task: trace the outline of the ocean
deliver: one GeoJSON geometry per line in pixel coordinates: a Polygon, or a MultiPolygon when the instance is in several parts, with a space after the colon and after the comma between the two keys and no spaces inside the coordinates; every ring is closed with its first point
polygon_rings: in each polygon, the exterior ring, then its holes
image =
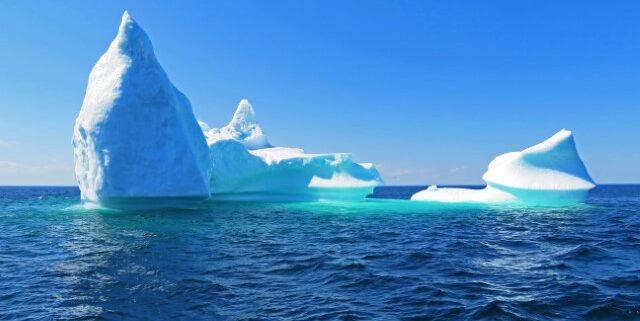
{"type": "Polygon", "coordinates": [[[379,187],[370,199],[362,202],[262,203],[207,202],[191,210],[144,210],[123,212],[86,208],[79,204],[79,190],[74,187],[0,187],[0,320],[426,320],[640,320],[640,185],[604,185],[591,192],[587,204],[567,207],[500,207],[473,205],[437,205],[403,201],[422,187],[379,187]]]}

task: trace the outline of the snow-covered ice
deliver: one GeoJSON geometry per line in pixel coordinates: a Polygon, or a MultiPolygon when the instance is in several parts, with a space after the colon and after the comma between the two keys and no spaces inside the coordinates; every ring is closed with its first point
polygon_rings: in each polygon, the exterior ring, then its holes
{"type": "Polygon", "coordinates": [[[585,166],[578,154],[572,132],[563,129],[545,141],[522,151],[506,153],[497,157],[489,164],[487,172],[483,176],[483,180],[488,184],[486,188],[479,190],[456,188],[446,188],[430,187],[413,195],[411,200],[447,202],[469,202],[492,203],[516,201],[532,204],[550,204],[583,202],[586,198],[589,190],[596,186],[589,175],[585,166]]]}
{"type": "Polygon", "coordinates": [[[360,164],[353,161],[351,155],[342,153],[322,154],[309,154],[298,148],[273,147],[268,141],[256,119],[254,110],[247,100],[242,99],[229,125],[219,129],[210,129],[207,124],[200,122],[201,127],[205,133],[213,161],[211,177],[211,190],[213,199],[311,200],[324,199],[364,199],[382,181],[373,164],[360,164]]]}
{"type": "Polygon", "coordinates": [[[459,188],[448,187],[446,188],[441,188],[436,185],[431,185],[426,189],[415,194],[411,198],[412,200],[429,201],[452,203],[492,203],[513,201],[516,199],[513,195],[490,186],[481,189],[459,188]]]}
{"type": "Polygon", "coordinates": [[[75,171],[83,199],[103,203],[116,203],[134,199],[164,198],[189,199],[200,199],[209,197],[210,154],[204,136],[194,116],[188,99],[175,88],[156,59],[150,39],[134,20],[125,11],[116,37],[91,71],[82,107],[74,128],[73,141],[75,160],[75,171]]]}
{"type": "MultiPolygon", "coordinates": [[[[254,110],[248,100],[242,100],[228,125],[218,129],[196,120],[188,99],[175,88],[158,62],[148,36],[125,11],[116,37],[91,71],[82,108],[74,126],[73,139],[76,174],[83,200],[109,205],[138,202],[161,205],[208,198],[221,199],[313,200],[322,199],[362,199],[383,182],[373,164],[355,162],[348,153],[309,154],[298,148],[278,147],[271,145],[257,121],[254,110]]],[[[503,154],[493,159],[482,179],[488,184],[484,189],[440,188],[434,185],[413,195],[412,200],[447,202],[476,202],[483,203],[522,202],[532,204],[570,203],[584,201],[588,193],[595,185],[578,154],[571,131],[562,130],[545,141],[522,151],[503,154]]]]}
{"type": "Polygon", "coordinates": [[[218,129],[210,129],[206,123],[200,122],[201,127],[205,133],[209,143],[221,140],[230,139],[243,143],[247,148],[252,150],[272,147],[268,141],[261,128],[255,119],[255,113],[250,103],[244,98],[239,104],[230,123],[225,127],[218,129]]]}

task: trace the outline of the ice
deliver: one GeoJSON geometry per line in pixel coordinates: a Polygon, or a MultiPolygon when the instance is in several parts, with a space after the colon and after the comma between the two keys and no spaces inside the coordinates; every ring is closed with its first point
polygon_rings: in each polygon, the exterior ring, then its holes
{"type": "MultiPolygon", "coordinates": [[[[214,199],[314,200],[321,199],[362,199],[383,181],[375,167],[368,163],[356,163],[348,153],[310,154],[299,148],[277,147],[271,145],[257,121],[254,109],[247,100],[242,100],[228,125],[221,128],[213,128],[195,119],[188,99],[175,88],[158,62],[149,38],[126,11],[116,37],[91,71],[83,104],[75,125],[73,135],[76,174],[83,199],[102,204],[125,204],[133,201],[150,204],[163,204],[204,199],[211,195],[214,199]]],[[[595,185],[577,152],[572,133],[562,129],[546,141],[521,151],[500,155],[491,162],[483,178],[487,185],[484,189],[440,188],[434,185],[412,196],[412,200],[489,203],[520,202],[531,204],[581,203],[595,185]]]]}
{"type": "Polygon", "coordinates": [[[129,14],[125,11],[116,37],[91,71],[82,107],[74,128],[73,141],[75,160],[75,171],[83,199],[101,203],[122,204],[132,200],[147,200],[155,198],[187,200],[207,198],[210,194],[209,185],[211,161],[209,151],[201,129],[194,116],[188,99],[174,87],[157,60],[149,38],[129,14]]]}
{"type": "Polygon", "coordinates": [[[489,186],[481,189],[459,188],[440,188],[436,185],[430,185],[427,189],[414,194],[411,198],[412,200],[429,201],[451,203],[493,203],[513,201],[517,199],[511,194],[489,186]]]}
{"type": "Polygon", "coordinates": [[[238,141],[244,144],[247,148],[252,150],[257,149],[272,147],[269,143],[261,128],[255,119],[255,113],[250,103],[244,98],[237,108],[230,123],[225,127],[218,129],[210,129],[206,123],[201,122],[201,126],[207,137],[207,142],[210,144],[220,140],[230,139],[238,141]]]}
{"type": "MultiPolygon", "coordinates": [[[[364,199],[382,181],[373,164],[359,164],[353,161],[351,155],[343,153],[319,154],[309,154],[298,148],[272,147],[256,120],[254,111],[248,100],[242,100],[229,125],[219,129],[210,129],[205,132],[213,160],[213,168],[211,176],[211,190],[213,199],[292,200],[346,199],[364,199]]],[[[209,127],[205,124],[201,125],[203,130],[209,127]]]]}
{"type": "Polygon", "coordinates": [[[572,132],[563,129],[543,142],[519,152],[512,152],[503,154],[497,157],[489,164],[487,172],[483,176],[483,180],[487,183],[487,187],[481,190],[445,188],[431,188],[418,192],[412,196],[411,200],[420,200],[446,202],[470,202],[493,203],[516,201],[532,204],[558,204],[583,202],[595,184],[589,175],[585,166],[578,154],[572,132]]]}

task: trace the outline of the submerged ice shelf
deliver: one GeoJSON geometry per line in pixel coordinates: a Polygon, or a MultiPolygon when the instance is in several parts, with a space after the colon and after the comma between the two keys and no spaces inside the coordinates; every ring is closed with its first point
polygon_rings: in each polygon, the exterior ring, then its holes
{"type": "Polygon", "coordinates": [[[434,185],[413,195],[410,199],[421,201],[450,202],[469,202],[486,203],[519,202],[530,204],[562,204],[583,202],[586,198],[588,193],[595,185],[578,154],[572,132],[563,129],[545,141],[522,151],[506,153],[497,157],[489,164],[487,172],[483,175],[483,179],[487,184],[486,188],[478,190],[459,188],[439,188],[434,185]]]}
{"type": "Polygon", "coordinates": [[[84,101],[74,127],[73,136],[76,175],[83,199],[108,205],[119,204],[134,199],[142,200],[152,198],[174,199],[182,201],[192,199],[206,199],[209,195],[209,182],[210,160],[209,151],[188,99],[175,88],[156,59],[150,39],[126,11],[122,18],[118,33],[106,52],[100,58],[90,73],[84,101]]]}
{"type": "Polygon", "coordinates": [[[219,129],[211,129],[205,123],[200,122],[207,139],[213,161],[211,177],[211,192],[214,199],[308,200],[325,199],[341,199],[362,200],[382,181],[373,164],[354,162],[350,154],[341,153],[325,154],[309,154],[298,148],[274,147],[269,143],[255,117],[255,112],[247,100],[242,99],[229,125],[219,129]]]}

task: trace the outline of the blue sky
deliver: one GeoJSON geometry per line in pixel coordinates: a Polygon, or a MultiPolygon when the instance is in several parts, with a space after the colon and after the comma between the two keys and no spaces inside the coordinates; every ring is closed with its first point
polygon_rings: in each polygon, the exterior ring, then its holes
{"type": "Polygon", "coordinates": [[[226,125],[241,98],[249,98],[270,141],[276,145],[301,147],[310,152],[352,152],[356,160],[376,163],[389,184],[479,183],[489,161],[500,153],[526,148],[565,128],[573,130],[582,157],[596,182],[640,182],[640,2],[630,1],[255,1],[200,2],[1,1],[0,12],[0,185],[75,184],[71,138],[73,124],[81,105],[89,71],[115,35],[123,11],[127,8],[152,39],[159,60],[176,86],[190,98],[197,117],[215,127],[226,125]]]}

